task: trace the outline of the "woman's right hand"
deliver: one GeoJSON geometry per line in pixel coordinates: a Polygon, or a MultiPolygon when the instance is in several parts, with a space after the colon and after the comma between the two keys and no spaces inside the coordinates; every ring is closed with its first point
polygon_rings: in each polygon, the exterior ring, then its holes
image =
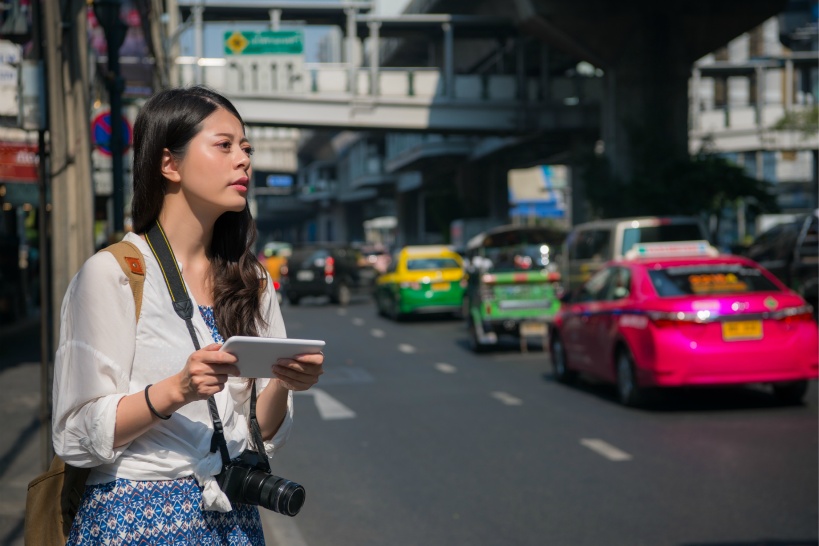
{"type": "Polygon", "coordinates": [[[221,344],[214,343],[192,353],[189,357],[183,369],[177,375],[181,395],[186,404],[192,402],[206,399],[215,394],[222,391],[229,377],[239,375],[239,370],[236,365],[237,359],[233,354],[219,351],[221,344]]]}

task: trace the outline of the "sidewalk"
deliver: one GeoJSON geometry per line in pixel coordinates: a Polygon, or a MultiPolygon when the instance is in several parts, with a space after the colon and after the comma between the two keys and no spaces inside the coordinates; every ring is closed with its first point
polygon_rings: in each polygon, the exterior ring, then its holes
{"type": "Polygon", "coordinates": [[[42,471],[43,443],[39,419],[40,401],[40,349],[39,316],[32,316],[13,324],[0,326],[0,383],[2,389],[0,399],[0,419],[3,425],[0,429],[0,546],[23,546],[24,514],[27,483],[42,471]]]}

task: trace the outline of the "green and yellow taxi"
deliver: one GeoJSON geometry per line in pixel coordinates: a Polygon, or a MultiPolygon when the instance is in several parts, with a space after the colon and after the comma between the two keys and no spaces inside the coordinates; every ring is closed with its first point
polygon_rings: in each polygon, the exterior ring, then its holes
{"type": "Polygon", "coordinates": [[[420,313],[461,313],[465,283],[462,257],[448,246],[439,245],[405,246],[398,252],[385,273],[379,276],[376,281],[375,299],[379,314],[398,320],[406,315],[420,313]]]}

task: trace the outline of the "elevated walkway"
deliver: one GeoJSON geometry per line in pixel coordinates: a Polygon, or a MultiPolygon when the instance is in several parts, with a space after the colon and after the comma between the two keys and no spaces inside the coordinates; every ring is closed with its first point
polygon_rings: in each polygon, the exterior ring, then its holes
{"type": "Polygon", "coordinates": [[[222,92],[232,100],[248,124],[284,126],[304,128],[331,128],[355,130],[425,131],[498,134],[553,130],[577,130],[599,126],[599,107],[602,96],[601,77],[554,78],[547,83],[535,78],[522,79],[512,75],[455,75],[452,79],[452,89],[448,89],[440,71],[434,68],[386,68],[376,72],[365,67],[352,72],[343,64],[306,64],[303,71],[283,80],[275,72],[276,66],[264,66],[264,61],[217,58],[196,59],[183,57],[177,60],[181,83],[191,85],[197,80],[197,68],[201,73],[202,83],[222,92]]]}

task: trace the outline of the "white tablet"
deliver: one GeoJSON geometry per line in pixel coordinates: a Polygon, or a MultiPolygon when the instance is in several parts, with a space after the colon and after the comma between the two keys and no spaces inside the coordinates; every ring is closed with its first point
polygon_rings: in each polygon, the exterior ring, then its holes
{"type": "Polygon", "coordinates": [[[323,340],[280,338],[268,338],[244,336],[234,336],[227,339],[220,350],[233,354],[238,358],[237,364],[240,370],[240,377],[253,378],[272,378],[271,366],[280,358],[288,358],[301,354],[320,352],[326,344],[323,340]]]}

